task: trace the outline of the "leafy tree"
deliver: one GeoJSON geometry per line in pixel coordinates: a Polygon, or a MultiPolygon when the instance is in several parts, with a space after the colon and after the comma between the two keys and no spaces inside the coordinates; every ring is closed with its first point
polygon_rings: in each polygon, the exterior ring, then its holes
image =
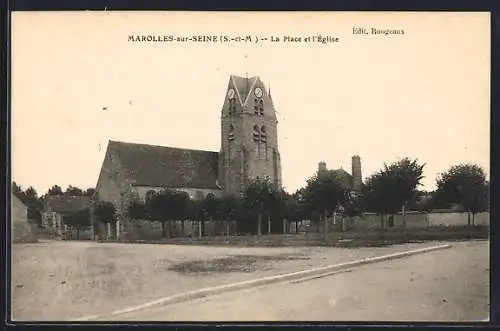
{"type": "Polygon", "coordinates": [[[389,165],[385,164],[383,169],[368,178],[362,190],[362,195],[361,202],[364,209],[375,212],[381,216],[382,227],[383,225],[383,216],[389,214],[393,214],[401,209],[403,212],[403,227],[406,235],[406,225],[405,208],[409,205],[414,204],[417,194],[417,188],[423,178],[423,169],[425,165],[418,164],[418,160],[412,160],[408,158],[404,158],[389,165]]]}
{"type": "Polygon", "coordinates": [[[229,227],[228,229],[229,221],[236,215],[237,211],[240,206],[239,199],[232,195],[225,195],[217,199],[217,218],[224,222],[224,228],[225,234],[229,236],[229,227]]]}
{"type": "Polygon", "coordinates": [[[64,194],[70,196],[82,196],[83,194],[83,190],[75,186],[69,185],[64,194]]]}
{"type": "Polygon", "coordinates": [[[345,180],[338,172],[332,171],[325,171],[312,177],[307,180],[307,184],[302,197],[304,201],[310,210],[316,211],[324,221],[325,231],[325,241],[328,233],[327,223],[328,221],[328,216],[332,214],[339,206],[345,203],[347,190],[348,190],[345,180]]]}
{"type": "Polygon", "coordinates": [[[93,207],[92,213],[95,218],[93,222],[94,224],[98,222],[102,223],[107,225],[116,222],[117,218],[116,208],[115,205],[110,202],[104,201],[98,201],[93,207]]]}
{"type": "Polygon", "coordinates": [[[422,179],[424,178],[423,173],[424,164],[419,164],[417,159],[413,160],[408,158],[404,158],[387,166],[385,163],[383,172],[388,178],[389,183],[392,185],[392,189],[389,193],[393,201],[401,206],[404,205],[406,206],[415,201],[417,194],[417,189],[422,179]]]}
{"type": "Polygon", "coordinates": [[[246,207],[250,210],[256,212],[258,221],[257,235],[262,235],[262,217],[266,210],[268,211],[272,210],[274,204],[276,203],[277,199],[278,192],[273,184],[268,180],[264,180],[256,179],[249,182],[244,192],[243,197],[244,202],[246,207]]]}
{"type": "Polygon", "coordinates": [[[83,193],[84,196],[93,196],[95,192],[95,189],[93,188],[87,188],[83,193]]]}
{"type": "Polygon", "coordinates": [[[48,190],[47,195],[62,195],[64,194],[61,187],[57,185],[54,185],[48,190]]]}
{"type": "MultiPolygon", "coordinates": [[[[299,201],[299,196],[296,194],[291,195],[286,193],[287,192],[282,192],[282,204],[283,208],[282,212],[282,216],[286,221],[287,223],[294,222],[296,223],[302,220],[304,213],[299,201]]],[[[282,230],[286,231],[286,228],[282,230]]]]}
{"type": "MultiPolygon", "coordinates": [[[[177,221],[179,220],[183,222],[189,217],[189,211],[190,199],[189,195],[185,192],[178,191],[174,191],[174,193],[171,198],[172,200],[171,202],[172,204],[170,221],[177,221]]],[[[169,232],[171,227],[170,226],[171,224],[169,223],[169,232]]]]}
{"type": "Polygon", "coordinates": [[[72,228],[76,229],[77,241],[79,238],[79,234],[81,229],[88,228],[90,225],[90,219],[91,221],[90,213],[90,209],[87,208],[82,210],[63,216],[63,223],[71,227],[72,228]]]}
{"type": "MultiPolygon", "coordinates": [[[[188,216],[189,210],[189,196],[184,192],[172,191],[167,189],[155,194],[154,194],[146,204],[146,208],[151,220],[160,221],[162,224],[163,237],[167,237],[166,230],[166,225],[169,225],[168,229],[170,230],[171,220],[183,220],[188,216]]],[[[170,236],[170,232],[169,230],[168,236],[170,236]]]]}
{"type": "Polygon", "coordinates": [[[451,167],[450,169],[440,174],[437,179],[436,202],[443,204],[449,204],[453,203],[460,204],[467,213],[472,216],[472,225],[474,225],[474,218],[475,214],[487,210],[489,202],[489,184],[486,180],[486,176],[484,170],[479,166],[475,164],[460,164],[451,167]]]}
{"type": "Polygon", "coordinates": [[[129,206],[128,207],[128,214],[131,219],[146,219],[148,218],[148,214],[147,210],[146,205],[144,202],[137,200],[133,200],[129,206]]]}
{"type": "Polygon", "coordinates": [[[104,223],[110,223],[116,221],[116,207],[110,202],[104,201],[100,201],[94,206],[93,211],[93,215],[96,216],[97,221],[104,223]]]}
{"type": "MultiPolygon", "coordinates": [[[[198,200],[196,199],[192,200],[190,199],[187,204],[187,213],[188,219],[195,220],[200,222],[204,222],[205,220],[205,215],[203,211],[203,200],[198,200]]],[[[199,234],[201,237],[203,234],[203,224],[201,224],[201,230],[199,234]]]]}

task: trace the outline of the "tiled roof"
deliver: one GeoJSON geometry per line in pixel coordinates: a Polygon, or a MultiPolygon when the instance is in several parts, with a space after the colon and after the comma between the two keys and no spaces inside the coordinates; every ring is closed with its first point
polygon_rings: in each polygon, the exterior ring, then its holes
{"type": "Polygon", "coordinates": [[[49,206],[52,211],[60,213],[67,213],[80,211],[90,207],[90,196],[79,196],[57,195],[52,196],[46,196],[45,201],[46,205],[49,206]]]}
{"type": "Polygon", "coordinates": [[[196,150],[141,144],[130,143],[114,141],[110,141],[108,147],[111,152],[118,157],[119,162],[126,172],[126,176],[138,186],[157,186],[177,188],[195,188],[218,189],[216,182],[217,178],[219,153],[211,151],[196,150]]]}

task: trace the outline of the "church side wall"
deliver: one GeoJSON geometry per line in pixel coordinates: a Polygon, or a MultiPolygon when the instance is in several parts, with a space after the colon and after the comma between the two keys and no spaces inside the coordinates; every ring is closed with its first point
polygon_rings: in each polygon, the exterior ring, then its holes
{"type": "Polygon", "coordinates": [[[130,183],[124,178],[123,171],[118,158],[112,151],[108,150],[104,160],[96,187],[96,191],[98,196],[98,200],[101,201],[111,202],[115,207],[118,215],[120,215],[126,211],[126,200],[130,200],[130,196],[129,191],[130,183]]]}
{"type": "MultiPolygon", "coordinates": [[[[189,195],[191,199],[197,199],[201,196],[206,197],[210,193],[214,194],[216,197],[222,194],[221,190],[208,189],[188,188],[170,188],[173,190],[185,192],[189,195]]],[[[137,193],[136,197],[140,199],[141,201],[145,201],[146,193],[149,191],[160,192],[165,188],[161,187],[139,186],[134,186],[132,189],[134,193],[137,193]]]]}

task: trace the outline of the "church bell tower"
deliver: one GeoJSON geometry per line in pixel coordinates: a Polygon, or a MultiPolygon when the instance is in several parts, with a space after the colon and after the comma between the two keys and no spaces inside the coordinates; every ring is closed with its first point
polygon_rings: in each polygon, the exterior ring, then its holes
{"type": "Polygon", "coordinates": [[[277,119],[272,99],[259,77],[242,77],[231,75],[229,81],[221,113],[221,150],[219,156],[219,182],[225,193],[239,195],[243,192],[250,179],[267,179],[277,187],[281,189],[281,168],[277,134],[277,119]]]}

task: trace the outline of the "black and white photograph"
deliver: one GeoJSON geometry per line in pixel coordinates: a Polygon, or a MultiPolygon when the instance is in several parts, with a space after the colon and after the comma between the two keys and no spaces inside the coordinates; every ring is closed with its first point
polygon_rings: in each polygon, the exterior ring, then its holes
{"type": "Polygon", "coordinates": [[[305,322],[485,322],[490,320],[490,16],[489,12],[223,12],[109,11],[11,12],[11,196],[11,255],[10,318],[12,322],[305,322]]]}

